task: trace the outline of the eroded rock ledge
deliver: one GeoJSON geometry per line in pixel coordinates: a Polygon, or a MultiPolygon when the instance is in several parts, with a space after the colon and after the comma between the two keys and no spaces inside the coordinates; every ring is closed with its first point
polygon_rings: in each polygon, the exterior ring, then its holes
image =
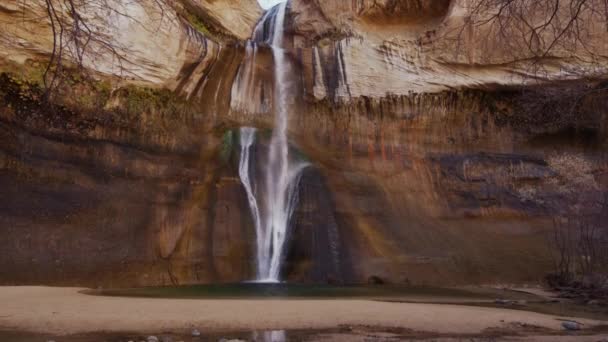
{"type": "MultiPolygon", "coordinates": [[[[433,93],[452,89],[508,86],[579,79],[583,77],[605,77],[608,65],[608,46],[604,43],[605,30],[604,19],[591,9],[583,10],[577,22],[585,32],[584,43],[577,39],[560,41],[557,45],[551,45],[548,51],[540,53],[530,48],[528,38],[514,33],[526,24],[515,19],[509,22],[509,33],[500,30],[499,24],[493,24],[491,17],[497,9],[491,7],[485,12],[476,12],[474,2],[461,0],[443,1],[316,1],[292,0],[290,10],[294,47],[301,49],[299,55],[303,66],[306,92],[315,100],[326,99],[336,102],[347,102],[356,97],[382,98],[388,95],[407,95],[411,93],[433,93]]],[[[531,10],[526,20],[542,23],[550,13],[531,10]]],[[[565,4],[557,10],[557,16],[567,22],[571,14],[565,4]]],[[[556,38],[544,30],[538,38],[548,45],[556,38]]],[[[554,27],[559,34],[561,27],[554,27]]]]}
{"type": "MultiPolygon", "coordinates": [[[[22,64],[39,63],[45,65],[53,52],[53,23],[55,23],[56,41],[62,40],[65,63],[81,63],[86,68],[103,76],[118,76],[124,81],[141,85],[175,89],[183,75],[183,71],[193,64],[203,64],[208,68],[220,58],[220,50],[248,37],[261,14],[261,9],[255,0],[239,1],[166,1],[143,0],[126,3],[112,0],[77,3],[77,8],[86,26],[81,29],[86,33],[78,33],[67,30],[73,23],[67,4],[61,1],[53,1],[56,18],[52,22],[45,9],[45,1],[20,2],[12,1],[0,9],[2,51],[0,55],[5,66],[7,62],[22,64]],[[78,47],[86,44],[86,52],[78,54],[78,47]],[[60,30],[58,19],[66,27],[64,31],[60,30]],[[74,38],[76,34],[82,35],[77,44],[74,38]]],[[[204,75],[211,70],[198,70],[204,75]]],[[[57,44],[54,52],[59,52],[57,44]]]]}
{"type": "MultiPolygon", "coordinates": [[[[547,73],[521,92],[522,75],[533,76],[525,61],[514,61],[500,41],[480,43],[488,31],[467,29],[460,54],[446,36],[466,19],[462,1],[292,1],[289,9],[288,52],[296,71],[297,105],[290,118],[291,147],[316,165],[302,177],[301,202],[295,214],[295,234],[285,272],[287,279],[308,282],[364,282],[375,276],[390,282],[421,284],[520,283],[539,281],[551,266],[546,239],[555,215],[591,202],[586,208],[595,212],[608,187],[608,164],[605,159],[607,106],[602,77],[568,83],[578,75],[572,67],[587,67],[580,57],[561,50],[541,61],[547,73]],[[329,231],[338,232],[340,249],[337,255],[329,255],[329,231]],[[575,111],[564,110],[573,100],[578,104],[575,111]]],[[[266,111],[254,115],[231,109],[231,90],[246,55],[244,42],[261,11],[254,2],[191,1],[182,6],[166,6],[162,23],[156,2],[144,0],[129,8],[130,18],[115,19],[123,29],[106,31],[120,45],[128,46],[129,75],[120,74],[109,56],[85,57],[85,66],[93,71],[92,89],[69,77],[51,110],[42,100],[39,71],[53,47],[48,21],[9,25],[2,32],[2,67],[11,71],[0,78],[0,187],[5,201],[0,207],[1,283],[123,286],[237,281],[252,278],[252,225],[244,191],[238,177],[238,126],[260,127],[258,153],[265,151],[265,131],[272,126],[272,115],[266,111]],[[202,21],[184,17],[184,8],[202,21]]],[[[272,91],[273,56],[262,46],[254,70],[267,98],[272,91]]],[[[26,17],[41,15],[36,3],[17,3],[0,6],[2,25],[23,9],[26,17]]],[[[589,44],[602,50],[600,31],[590,30],[589,44]]]]}

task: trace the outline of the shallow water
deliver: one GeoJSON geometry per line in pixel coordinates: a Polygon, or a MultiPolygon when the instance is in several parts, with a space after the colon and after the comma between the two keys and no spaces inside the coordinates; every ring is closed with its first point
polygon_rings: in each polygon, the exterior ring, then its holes
{"type": "Polygon", "coordinates": [[[86,291],[91,294],[110,296],[145,297],[170,298],[203,298],[207,299],[246,298],[259,298],[270,299],[274,298],[307,299],[342,299],[346,298],[369,299],[419,299],[453,300],[457,299],[468,300],[488,300],[493,298],[491,294],[479,293],[462,289],[400,286],[396,285],[383,285],[379,286],[371,285],[341,286],[279,283],[253,283],[221,284],[163,287],[150,287],[127,289],[102,289],[86,291]]]}
{"type": "Polygon", "coordinates": [[[102,333],[65,336],[59,336],[22,332],[0,331],[0,341],[15,342],[38,342],[51,340],[65,342],[113,342],[144,341],[151,335],[157,336],[161,341],[206,342],[235,341],[267,342],[334,341],[342,342],[401,341],[428,341],[445,342],[476,341],[481,342],[516,341],[525,342],[529,341],[566,342],[575,341],[592,342],[603,341],[607,336],[600,331],[589,333],[573,333],[555,332],[551,335],[545,335],[541,332],[526,329],[520,330],[489,331],[476,335],[446,335],[429,332],[418,332],[403,328],[385,328],[366,326],[355,326],[353,327],[340,327],[335,329],[315,330],[295,330],[253,331],[231,332],[204,334],[195,338],[189,334],[161,333],[152,334],[124,333],[108,334],[102,333]]]}

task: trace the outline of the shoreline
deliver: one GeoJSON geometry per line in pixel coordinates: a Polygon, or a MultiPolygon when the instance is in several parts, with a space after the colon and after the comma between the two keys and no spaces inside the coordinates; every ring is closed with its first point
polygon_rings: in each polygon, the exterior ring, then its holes
{"type": "Polygon", "coordinates": [[[572,320],[582,323],[584,331],[592,331],[595,327],[608,325],[608,321],[558,316],[518,310],[446,304],[396,303],[352,299],[311,300],[226,299],[222,300],[208,299],[193,300],[181,299],[134,298],[93,296],[81,293],[84,288],[24,287],[0,287],[0,330],[29,332],[63,336],[80,334],[138,332],[154,333],[168,332],[183,333],[195,328],[209,333],[237,331],[288,330],[318,330],[335,329],[341,326],[368,326],[380,329],[405,329],[442,335],[481,335],[490,329],[501,330],[510,330],[518,326],[537,329],[547,334],[562,333],[561,320],[572,320]]]}
{"type": "Polygon", "coordinates": [[[543,341],[550,342],[602,342],[608,340],[606,334],[599,331],[590,331],[574,333],[570,332],[555,332],[539,330],[532,327],[527,329],[489,330],[479,334],[441,334],[429,332],[419,332],[401,328],[387,328],[369,326],[341,327],[333,329],[327,329],[257,331],[239,331],[207,333],[202,333],[198,336],[192,336],[191,332],[175,333],[170,332],[146,334],[142,333],[94,333],[56,336],[56,335],[0,330],[0,340],[5,341],[32,342],[59,340],[64,342],[146,341],[152,335],[163,341],[197,342],[212,341],[239,341],[272,342],[300,341],[319,342],[323,341],[348,342],[393,341],[421,341],[450,342],[466,340],[525,342],[543,341]]]}

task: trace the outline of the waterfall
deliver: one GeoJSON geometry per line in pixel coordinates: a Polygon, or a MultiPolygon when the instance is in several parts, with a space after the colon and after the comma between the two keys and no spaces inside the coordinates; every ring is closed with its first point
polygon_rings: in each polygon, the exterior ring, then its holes
{"type": "MultiPolygon", "coordinates": [[[[274,106],[275,125],[269,145],[263,179],[254,179],[258,183],[263,183],[265,192],[258,191],[254,192],[250,177],[251,149],[255,139],[255,130],[248,128],[241,128],[241,150],[239,174],[246,191],[256,230],[256,245],[257,281],[278,282],[289,232],[290,219],[297,204],[298,186],[302,171],[308,164],[290,160],[287,132],[291,102],[290,79],[289,81],[290,67],[283,50],[284,22],[287,3],[281,3],[268,11],[257,26],[253,35],[254,42],[247,56],[255,58],[256,43],[268,43],[273,55],[275,68],[274,106]]],[[[244,96],[252,91],[247,88],[256,83],[245,75],[249,73],[247,65],[251,61],[247,61],[243,69],[244,77],[238,76],[236,81],[245,83],[233,85],[233,95],[244,96]]],[[[243,105],[245,97],[240,97],[237,105],[243,105]]]]}
{"type": "MultiPolygon", "coordinates": [[[[251,148],[255,141],[255,128],[243,127],[240,130],[240,142],[241,148],[239,164],[239,176],[245,188],[249,205],[254,223],[257,238],[256,245],[262,245],[263,229],[261,221],[261,215],[256,196],[254,192],[250,176],[251,154],[251,148]]],[[[263,249],[257,248],[256,253],[256,264],[259,265],[263,263],[268,257],[263,249]]],[[[258,278],[261,276],[258,272],[258,278]]]]}
{"type": "Polygon", "coordinates": [[[272,45],[272,38],[274,35],[274,25],[278,6],[267,11],[255,27],[254,32],[251,39],[246,42],[245,52],[245,56],[240,66],[236,77],[231,89],[231,99],[230,106],[231,110],[239,113],[250,114],[263,114],[270,112],[270,105],[267,97],[263,95],[268,91],[268,86],[261,78],[257,70],[259,43],[268,45],[272,45]]]}
{"type": "Polygon", "coordinates": [[[246,112],[250,112],[250,101],[256,96],[255,92],[258,87],[254,86],[253,82],[255,81],[255,63],[258,46],[253,42],[249,40],[246,44],[246,53],[244,61],[238,72],[237,76],[232,86],[231,93],[231,109],[246,112]]]}

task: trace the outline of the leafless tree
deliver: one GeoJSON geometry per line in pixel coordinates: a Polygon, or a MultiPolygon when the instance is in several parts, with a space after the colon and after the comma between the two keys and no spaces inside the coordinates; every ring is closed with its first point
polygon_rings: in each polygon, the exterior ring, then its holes
{"type": "MultiPolygon", "coordinates": [[[[608,85],[605,81],[608,77],[608,46],[605,41],[608,34],[608,0],[458,0],[463,9],[462,22],[447,30],[443,39],[446,43],[437,48],[449,48],[448,52],[454,54],[457,60],[469,58],[469,63],[486,63],[492,65],[510,65],[514,67],[513,77],[522,77],[516,100],[516,112],[512,119],[529,129],[535,125],[542,129],[559,129],[588,124],[589,104],[594,101],[599,102],[608,97],[608,85]],[[557,78],[564,81],[547,84],[545,80],[557,78]]],[[[595,118],[606,116],[606,109],[600,107],[595,118]]],[[[591,123],[597,126],[599,119],[591,123]]]]}
{"type": "MultiPolygon", "coordinates": [[[[44,0],[40,2],[43,8],[52,33],[52,49],[44,72],[43,79],[45,91],[44,99],[50,100],[56,89],[60,88],[66,68],[77,69],[81,76],[87,76],[90,65],[95,63],[100,58],[111,59],[117,68],[120,75],[128,76],[133,75],[129,58],[130,51],[128,46],[120,44],[113,34],[115,28],[106,27],[113,17],[116,20],[127,19],[141,24],[129,12],[127,8],[131,3],[136,3],[141,0],[118,1],[114,0],[44,0]]],[[[159,14],[158,28],[166,18],[165,11],[167,4],[162,0],[152,0],[159,14]]],[[[23,12],[27,11],[24,4],[23,12]]]]}
{"type": "Polygon", "coordinates": [[[468,13],[463,26],[459,28],[458,36],[461,37],[467,29],[471,27],[485,30],[487,39],[498,40],[515,54],[527,55],[531,59],[538,59],[548,57],[558,49],[563,51],[580,54],[581,50],[585,52],[591,57],[607,57],[590,45],[591,38],[598,30],[597,24],[603,23],[603,30],[608,34],[608,0],[471,0],[466,7],[468,13]]]}
{"type": "Polygon", "coordinates": [[[568,213],[554,220],[552,241],[553,246],[556,277],[553,285],[566,286],[576,283],[582,287],[598,291],[604,295],[608,295],[608,196],[604,195],[603,199],[598,203],[585,202],[580,204],[585,206],[586,210],[582,212],[578,209],[568,211],[568,213]]]}

